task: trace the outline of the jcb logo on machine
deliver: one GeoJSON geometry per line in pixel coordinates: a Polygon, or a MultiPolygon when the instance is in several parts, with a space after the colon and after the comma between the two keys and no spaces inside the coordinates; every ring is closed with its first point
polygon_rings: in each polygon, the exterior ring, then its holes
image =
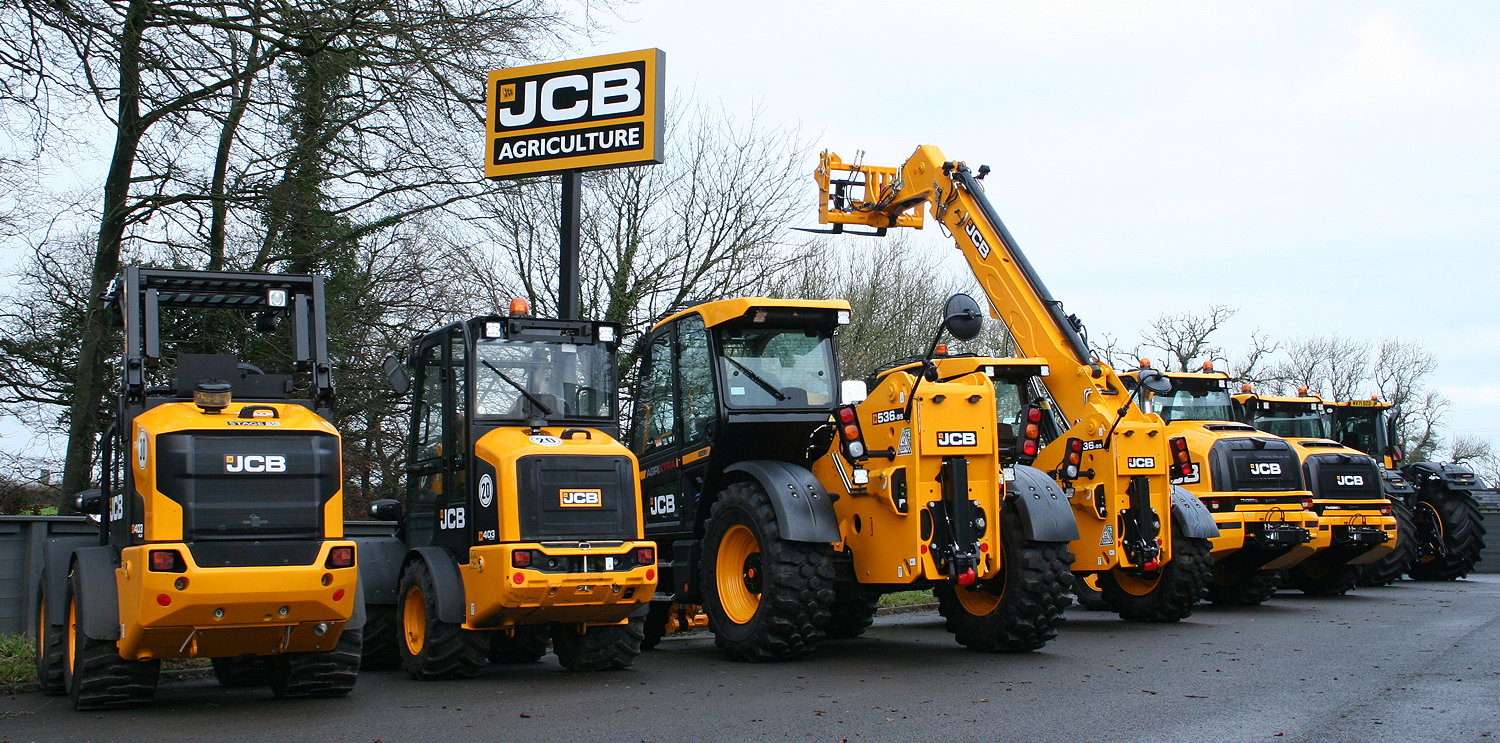
{"type": "Polygon", "coordinates": [[[1261,476],[1274,476],[1282,474],[1281,464],[1274,462],[1251,462],[1249,465],[1250,474],[1261,476]]]}
{"type": "Polygon", "coordinates": [[[287,468],[285,456],[279,455],[225,455],[225,471],[231,473],[285,473],[287,468]]]}
{"type": "Polygon", "coordinates": [[[466,517],[465,508],[461,507],[441,509],[438,513],[438,527],[445,530],[466,528],[466,517]]]}
{"type": "Polygon", "coordinates": [[[1335,484],[1339,486],[1351,487],[1364,486],[1364,478],[1360,475],[1337,475],[1335,478],[1335,484]]]}
{"type": "Polygon", "coordinates": [[[904,409],[897,408],[892,410],[878,411],[874,414],[873,419],[874,424],[887,424],[905,420],[904,409]]]}
{"type": "Polygon", "coordinates": [[[964,225],[964,230],[973,242],[976,250],[979,254],[981,258],[987,258],[991,251],[991,249],[986,240],[974,222],[971,220],[964,225]]]}
{"type": "Polygon", "coordinates": [[[1127,459],[1127,467],[1134,469],[1147,469],[1156,467],[1154,457],[1131,457],[1127,459]]]}
{"type": "Polygon", "coordinates": [[[675,515],[676,511],[675,494],[668,493],[648,498],[649,510],[650,515],[655,516],[662,516],[675,515]]]}
{"type": "Polygon", "coordinates": [[[560,505],[564,507],[600,507],[602,503],[602,491],[595,489],[569,489],[559,491],[560,505]]]}
{"type": "Polygon", "coordinates": [[[970,431],[946,431],[937,433],[937,446],[964,447],[973,446],[977,446],[977,437],[976,432],[970,431]]]}

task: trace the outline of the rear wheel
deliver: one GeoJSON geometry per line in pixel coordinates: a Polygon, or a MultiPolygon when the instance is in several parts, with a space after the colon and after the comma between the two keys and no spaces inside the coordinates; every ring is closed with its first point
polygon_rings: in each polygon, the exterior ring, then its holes
{"type": "Polygon", "coordinates": [[[367,616],[364,629],[361,665],[361,670],[388,670],[400,667],[400,656],[397,643],[401,642],[397,607],[393,605],[366,605],[367,616]]]}
{"type": "Polygon", "coordinates": [[[398,645],[402,667],[414,678],[422,680],[468,677],[476,676],[488,662],[489,638],[482,632],[465,630],[458,624],[444,622],[438,618],[433,578],[425,562],[419,559],[411,563],[402,573],[399,591],[400,641],[398,645]]]}
{"type": "Polygon", "coordinates": [[[558,625],[553,632],[553,647],[560,663],[567,670],[584,672],[622,669],[630,666],[641,650],[641,643],[644,633],[644,621],[637,617],[623,624],[584,627],[558,625]]]}
{"type": "Polygon", "coordinates": [[[1453,580],[1466,576],[1479,559],[1485,544],[1484,539],[1485,531],[1477,505],[1471,496],[1464,492],[1449,491],[1421,497],[1417,505],[1416,518],[1418,522],[1429,521],[1435,549],[1419,557],[1410,569],[1411,578],[1419,580],[1453,580]]]}
{"type": "Polygon", "coordinates": [[[644,623],[644,632],[641,646],[643,651],[654,649],[666,635],[667,627],[671,612],[675,609],[675,603],[655,601],[650,604],[644,623]]]}
{"type": "Polygon", "coordinates": [[[212,658],[212,665],[215,677],[222,687],[240,687],[259,686],[269,682],[268,658],[263,656],[243,655],[236,657],[212,658]]]}
{"type": "Polygon", "coordinates": [[[1191,615],[1194,607],[1206,594],[1211,577],[1210,545],[1208,539],[1184,537],[1177,533],[1174,522],[1173,555],[1154,578],[1132,575],[1118,568],[1100,574],[1098,580],[1104,600],[1121,618],[1130,621],[1167,623],[1179,621],[1191,615]]]}
{"type": "Polygon", "coordinates": [[[97,640],[87,637],[81,626],[78,607],[79,581],[75,574],[71,580],[67,603],[64,678],[69,695],[76,709],[83,710],[128,707],[149,703],[154,697],[159,674],[160,660],[134,661],[123,659],[118,653],[116,642],[111,640],[97,640]]]}
{"type": "Polygon", "coordinates": [[[1027,541],[1014,513],[1008,510],[1002,516],[1001,570],[997,578],[980,587],[964,587],[946,583],[933,589],[939,601],[939,610],[957,641],[969,649],[985,652],[1026,652],[1039,649],[1056,636],[1056,629],[1069,602],[1068,595],[1072,587],[1071,567],[1073,556],[1065,543],[1027,541]]]}
{"type": "Polygon", "coordinates": [[[1401,501],[1393,499],[1390,503],[1397,525],[1393,551],[1379,560],[1360,567],[1357,582],[1358,586],[1381,586],[1390,585],[1400,579],[1402,575],[1410,571],[1416,558],[1417,528],[1410,509],[1401,501]]]}
{"type": "Polygon", "coordinates": [[[705,597],[705,610],[717,645],[735,660],[752,661],[784,660],[800,657],[812,651],[824,634],[833,597],[832,549],[829,544],[795,542],[782,539],[771,500],[757,482],[747,481],[730,484],[714,504],[706,526],[701,570],[705,597]]]}
{"type": "Polygon", "coordinates": [[[1325,560],[1316,555],[1291,568],[1286,571],[1290,585],[1306,594],[1328,596],[1342,595],[1355,588],[1360,572],[1358,567],[1334,561],[1325,560]]]}
{"type": "Polygon", "coordinates": [[[830,604],[830,617],[824,636],[830,639],[845,639],[859,637],[872,623],[878,607],[879,595],[858,592],[845,597],[837,598],[830,604]]]}
{"type": "Polygon", "coordinates": [[[36,606],[36,621],[35,664],[37,676],[42,692],[49,695],[59,695],[67,693],[67,687],[64,681],[64,666],[67,654],[66,643],[67,632],[63,623],[52,624],[46,612],[46,596],[44,591],[39,591],[36,606]]]}
{"type": "Polygon", "coordinates": [[[270,689],[277,698],[312,697],[334,697],[347,695],[354,687],[360,665],[363,634],[363,628],[342,630],[332,650],[318,652],[288,653],[266,659],[270,689]]]}
{"type": "Polygon", "coordinates": [[[493,663],[532,663],[541,659],[547,653],[549,637],[546,625],[527,625],[514,628],[513,634],[497,631],[490,633],[488,656],[489,661],[493,663]]]}
{"type": "Polygon", "coordinates": [[[1101,591],[1098,586],[1098,573],[1079,573],[1074,575],[1073,588],[1074,599],[1084,609],[1090,611],[1110,611],[1110,606],[1104,599],[1101,591]]]}
{"type": "Polygon", "coordinates": [[[1258,605],[1272,597],[1280,586],[1282,581],[1281,572],[1274,570],[1257,570],[1239,571],[1223,568],[1220,563],[1215,563],[1212,569],[1212,579],[1208,588],[1207,599],[1215,604],[1226,606],[1249,606],[1258,605]]]}

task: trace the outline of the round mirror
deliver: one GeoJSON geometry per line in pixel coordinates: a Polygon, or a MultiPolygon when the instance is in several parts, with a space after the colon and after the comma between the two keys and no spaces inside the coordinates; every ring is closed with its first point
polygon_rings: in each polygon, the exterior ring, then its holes
{"type": "Polygon", "coordinates": [[[956,294],[949,298],[945,306],[943,326],[956,338],[962,341],[972,340],[980,334],[983,324],[983,315],[977,302],[968,294],[956,294]]]}
{"type": "Polygon", "coordinates": [[[1140,383],[1144,388],[1158,395],[1172,391],[1172,384],[1170,379],[1160,372],[1151,368],[1146,368],[1139,371],[1138,375],[1140,383]]]}

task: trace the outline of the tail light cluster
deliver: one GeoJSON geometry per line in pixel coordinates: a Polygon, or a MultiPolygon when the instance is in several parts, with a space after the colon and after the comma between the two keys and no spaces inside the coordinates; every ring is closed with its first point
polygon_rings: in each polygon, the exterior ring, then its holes
{"type": "Polygon", "coordinates": [[[178,573],[185,572],[186,566],[181,554],[176,550],[150,550],[148,555],[149,563],[149,569],[154,572],[171,572],[178,573]]]}
{"type": "Polygon", "coordinates": [[[1076,438],[1071,438],[1066,441],[1066,450],[1061,469],[1062,479],[1071,480],[1078,478],[1081,469],[1081,463],[1083,448],[1083,440],[1076,438]]]}
{"type": "Polygon", "coordinates": [[[355,551],[353,546],[343,545],[345,546],[336,546],[331,548],[325,564],[326,568],[345,568],[354,566],[355,562],[355,551]]]}
{"type": "Polygon", "coordinates": [[[1026,409],[1024,416],[1024,422],[1019,449],[1019,463],[1029,465],[1036,458],[1040,449],[1041,424],[1043,413],[1041,407],[1031,406],[1026,409]]]}
{"type": "Polygon", "coordinates": [[[841,449],[845,457],[852,462],[864,458],[868,452],[862,436],[862,432],[859,426],[855,406],[847,405],[837,409],[836,416],[841,449]]]}
{"type": "MultiPolygon", "coordinates": [[[[562,556],[550,555],[542,551],[521,549],[512,552],[512,567],[517,568],[535,568],[544,570],[561,568],[568,569],[570,556],[562,556]]],[[[639,547],[624,555],[615,556],[618,560],[616,569],[628,570],[640,566],[656,566],[656,553],[654,547],[639,547]]],[[[601,559],[607,556],[581,555],[581,559],[601,559]]]]}
{"type": "Polygon", "coordinates": [[[1193,472],[1193,465],[1189,451],[1186,437],[1174,437],[1169,440],[1169,447],[1172,459],[1172,463],[1170,473],[1172,477],[1190,477],[1193,472]]]}

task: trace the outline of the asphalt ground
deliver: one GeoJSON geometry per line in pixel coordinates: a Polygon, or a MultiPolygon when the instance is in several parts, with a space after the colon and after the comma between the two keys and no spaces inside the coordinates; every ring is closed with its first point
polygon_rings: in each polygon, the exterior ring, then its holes
{"type": "Polygon", "coordinates": [[[0,741],[262,742],[267,741],[565,741],[572,743],[631,741],[1245,741],[1338,743],[1360,741],[1480,742],[1500,738],[1500,575],[1448,583],[1406,582],[1334,598],[1282,593],[1261,607],[1226,609],[1203,605],[1190,619],[1171,625],[1131,624],[1107,614],[1071,608],[1056,640],[1040,652],[1021,655],[981,655],[956,646],[934,611],[883,615],[861,639],[825,642],[811,659],[791,663],[743,664],[723,660],[706,634],[669,638],[626,671],[594,674],[565,673],[551,658],[528,665],[492,665],[476,680],[416,683],[399,671],[363,673],[354,692],[346,699],[277,701],[265,689],[226,689],[205,678],[163,683],[154,706],[128,711],[75,713],[64,698],[27,693],[0,698],[0,741]]]}

